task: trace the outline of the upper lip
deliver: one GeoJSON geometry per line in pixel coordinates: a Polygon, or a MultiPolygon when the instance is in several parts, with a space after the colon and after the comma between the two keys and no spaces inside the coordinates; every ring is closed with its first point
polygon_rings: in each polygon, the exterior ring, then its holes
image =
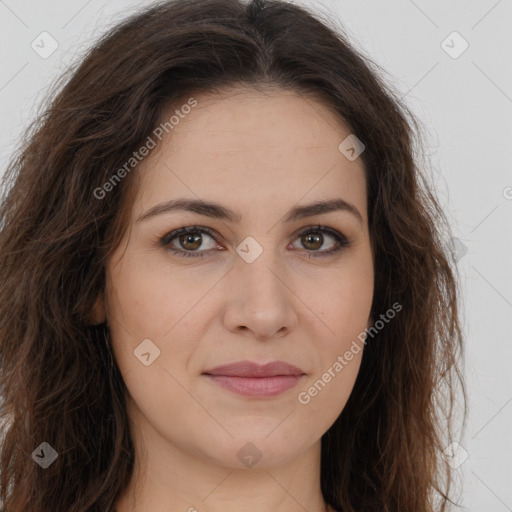
{"type": "Polygon", "coordinates": [[[291,375],[304,375],[304,372],[299,368],[286,362],[280,361],[271,362],[263,365],[250,361],[241,361],[219,366],[205,371],[204,374],[220,376],[252,377],[290,376],[291,375]]]}

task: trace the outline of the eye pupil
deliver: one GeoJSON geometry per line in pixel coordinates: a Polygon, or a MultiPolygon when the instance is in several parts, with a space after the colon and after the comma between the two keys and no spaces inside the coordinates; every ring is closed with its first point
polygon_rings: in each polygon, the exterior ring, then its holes
{"type": "Polygon", "coordinates": [[[321,233],[311,234],[311,233],[304,236],[302,240],[306,240],[305,245],[307,246],[308,243],[313,243],[314,247],[308,247],[311,249],[317,249],[321,247],[323,242],[323,236],[321,233]]]}
{"type": "Polygon", "coordinates": [[[186,234],[179,237],[180,239],[180,244],[186,249],[193,250],[199,248],[201,244],[201,235],[199,234],[186,234]],[[186,245],[189,242],[193,244],[194,246],[191,247],[186,245]],[[195,241],[195,245],[194,244],[195,241]]]}

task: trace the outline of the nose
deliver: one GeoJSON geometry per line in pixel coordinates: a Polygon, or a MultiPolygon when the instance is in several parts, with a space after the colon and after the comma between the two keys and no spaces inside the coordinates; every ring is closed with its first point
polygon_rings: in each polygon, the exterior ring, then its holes
{"type": "Polygon", "coordinates": [[[297,323],[297,308],[300,301],[292,290],[290,275],[271,254],[267,257],[265,251],[250,264],[241,258],[235,263],[236,267],[231,272],[225,284],[226,288],[226,305],[224,317],[224,326],[231,332],[241,334],[245,331],[245,336],[250,335],[256,339],[263,340],[283,336],[293,330],[297,323]]]}

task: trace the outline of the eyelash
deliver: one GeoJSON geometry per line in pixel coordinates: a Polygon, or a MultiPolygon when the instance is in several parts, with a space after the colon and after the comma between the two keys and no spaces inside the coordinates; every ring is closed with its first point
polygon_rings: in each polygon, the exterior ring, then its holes
{"type": "MultiPolygon", "coordinates": [[[[160,244],[174,255],[182,257],[204,257],[209,250],[205,251],[186,251],[182,249],[178,249],[167,247],[173,240],[183,234],[196,233],[206,233],[216,241],[215,234],[212,229],[196,226],[190,226],[181,228],[170,232],[160,239],[160,244]]],[[[309,251],[309,257],[327,257],[335,254],[350,246],[349,240],[343,235],[337,231],[321,225],[306,227],[298,236],[299,238],[309,233],[324,233],[333,237],[338,245],[333,249],[322,251],[309,251]]]]}

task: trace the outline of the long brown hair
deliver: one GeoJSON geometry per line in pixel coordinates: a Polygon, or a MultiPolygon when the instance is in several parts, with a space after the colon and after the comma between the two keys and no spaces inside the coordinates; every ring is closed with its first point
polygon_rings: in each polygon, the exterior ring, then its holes
{"type": "Polygon", "coordinates": [[[4,173],[0,221],[0,371],[2,432],[0,494],[4,512],[109,511],[128,485],[135,461],[124,397],[126,388],[115,361],[110,360],[108,333],[104,325],[90,326],[91,309],[106,283],[105,264],[127,227],[127,212],[133,198],[135,168],[100,199],[97,192],[147,139],[165,108],[192,94],[241,84],[256,87],[271,85],[321,98],[366,146],[361,157],[366,171],[370,233],[375,257],[374,319],[398,302],[404,309],[367,343],[354,389],[342,413],[322,438],[321,486],[325,501],[341,512],[443,512],[449,504],[452,474],[441,453],[453,439],[454,408],[457,384],[461,385],[465,427],[466,395],[460,364],[463,347],[458,308],[458,285],[454,261],[443,248],[450,229],[419,160],[422,126],[383,77],[384,71],[348,41],[341,28],[302,7],[280,0],[179,0],[160,3],[130,17],[108,32],[57,84],[38,118],[33,122],[4,173]],[[45,441],[59,454],[45,470],[36,463],[35,450],[50,453],[45,441]]]}

